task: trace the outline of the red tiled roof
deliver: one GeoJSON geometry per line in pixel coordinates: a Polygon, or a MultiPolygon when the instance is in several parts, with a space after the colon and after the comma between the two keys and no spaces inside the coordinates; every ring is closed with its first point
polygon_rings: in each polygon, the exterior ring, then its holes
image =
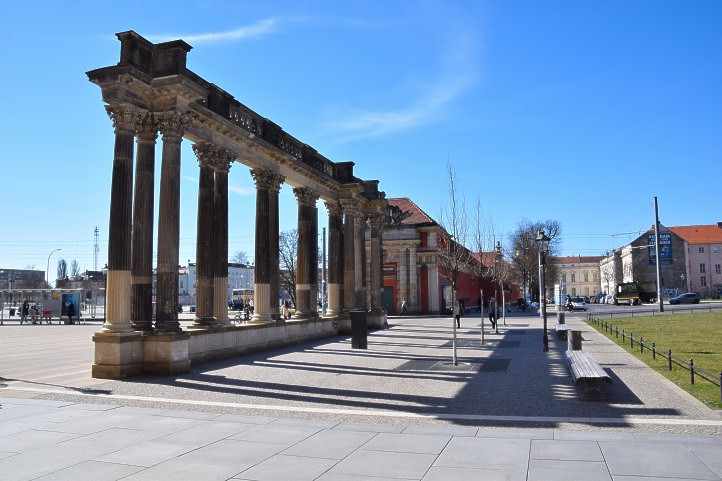
{"type": "Polygon", "coordinates": [[[717,224],[712,224],[709,225],[674,226],[669,228],[674,233],[692,245],[707,244],[722,244],[722,228],[717,224]]]}
{"type": "Polygon", "coordinates": [[[563,264],[588,263],[598,263],[605,257],[601,256],[555,256],[551,258],[554,263],[563,264]]]}
{"type": "Polygon", "coordinates": [[[387,202],[391,205],[399,208],[403,212],[407,214],[407,217],[402,220],[401,224],[404,225],[433,224],[437,222],[425,212],[416,204],[408,198],[390,198],[387,202]]]}

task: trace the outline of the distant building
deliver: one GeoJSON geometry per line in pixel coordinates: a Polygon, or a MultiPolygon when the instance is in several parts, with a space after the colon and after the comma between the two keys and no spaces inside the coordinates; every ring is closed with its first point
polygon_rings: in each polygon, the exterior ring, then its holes
{"type": "MultiPolygon", "coordinates": [[[[440,313],[451,307],[452,298],[451,287],[448,277],[438,262],[439,246],[439,238],[444,232],[441,226],[409,198],[388,198],[389,206],[399,210],[401,215],[397,224],[384,226],[383,237],[383,271],[384,307],[388,313],[399,313],[404,302],[409,313],[440,313]]],[[[480,298],[480,285],[470,272],[460,272],[457,289],[459,298],[468,306],[478,306],[480,298]]],[[[501,292],[496,287],[489,284],[484,286],[486,300],[496,291],[500,298],[501,292]]],[[[508,286],[507,302],[519,297],[519,289],[508,286]]],[[[481,255],[470,253],[474,262],[480,262],[488,257],[488,252],[481,255]]]]}
{"type": "Polygon", "coordinates": [[[686,291],[696,292],[705,297],[722,297],[722,221],[716,224],[681,226],[670,227],[670,230],[683,239],[686,256],[686,291]]]}
{"type": "MultiPolygon", "coordinates": [[[[600,260],[600,287],[602,292],[608,294],[616,294],[617,286],[622,283],[637,282],[643,292],[653,294],[657,291],[655,241],[654,228],[652,227],[633,241],[615,250],[600,260]]],[[[663,290],[663,298],[675,295],[681,291],[686,291],[687,262],[685,241],[669,228],[660,225],[660,267],[663,290]]]]}
{"type": "Polygon", "coordinates": [[[566,294],[573,296],[585,296],[594,297],[601,293],[600,274],[600,261],[604,258],[601,256],[555,256],[550,259],[552,263],[558,265],[559,270],[560,282],[564,287],[566,294]]]}
{"type": "MultiPolygon", "coordinates": [[[[227,300],[231,301],[233,289],[254,289],[254,266],[237,263],[228,263],[228,285],[227,300]]],[[[196,302],[196,264],[189,262],[187,266],[179,266],[179,303],[182,305],[194,305],[196,302]]]]}
{"type": "Polygon", "coordinates": [[[0,289],[4,290],[15,289],[40,289],[46,287],[44,271],[25,269],[6,269],[0,268],[0,289]]]}

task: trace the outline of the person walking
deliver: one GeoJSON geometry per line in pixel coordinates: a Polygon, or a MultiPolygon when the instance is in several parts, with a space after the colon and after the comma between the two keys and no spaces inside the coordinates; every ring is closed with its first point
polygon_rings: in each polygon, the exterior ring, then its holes
{"type": "Polygon", "coordinates": [[[492,329],[497,330],[496,313],[496,304],[495,299],[490,299],[489,304],[489,315],[488,313],[489,320],[492,326],[492,329]]]}
{"type": "Polygon", "coordinates": [[[66,313],[68,317],[68,321],[67,324],[74,324],[73,318],[75,314],[75,308],[74,303],[69,301],[67,304],[66,309],[66,313]]]}
{"type": "Polygon", "coordinates": [[[403,315],[407,314],[407,302],[405,298],[402,299],[401,308],[401,314],[403,315]]]}
{"type": "Polygon", "coordinates": [[[21,319],[20,323],[21,325],[26,321],[29,314],[29,303],[26,298],[21,307],[21,319]]]}

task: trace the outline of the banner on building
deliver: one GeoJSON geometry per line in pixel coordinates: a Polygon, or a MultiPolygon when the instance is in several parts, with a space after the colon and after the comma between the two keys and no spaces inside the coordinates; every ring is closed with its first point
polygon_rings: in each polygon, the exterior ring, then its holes
{"type": "MultiPolygon", "coordinates": [[[[660,243],[659,247],[660,259],[662,264],[672,264],[672,242],[671,233],[667,232],[659,232],[660,243]]],[[[656,263],[655,240],[655,234],[649,234],[648,240],[649,264],[653,265],[656,263]]]]}

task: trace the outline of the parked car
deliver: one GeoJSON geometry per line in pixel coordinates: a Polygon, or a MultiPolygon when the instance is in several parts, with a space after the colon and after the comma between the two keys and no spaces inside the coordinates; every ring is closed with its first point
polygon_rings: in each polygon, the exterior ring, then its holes
{"type": "Polygon", "coordinates": [[[700,301],[700,295],[696,293],[688,292],[690,293],[685,293],[675,297],[671,298],[669,302],[671,304],[698,304],[700,301]]]}

